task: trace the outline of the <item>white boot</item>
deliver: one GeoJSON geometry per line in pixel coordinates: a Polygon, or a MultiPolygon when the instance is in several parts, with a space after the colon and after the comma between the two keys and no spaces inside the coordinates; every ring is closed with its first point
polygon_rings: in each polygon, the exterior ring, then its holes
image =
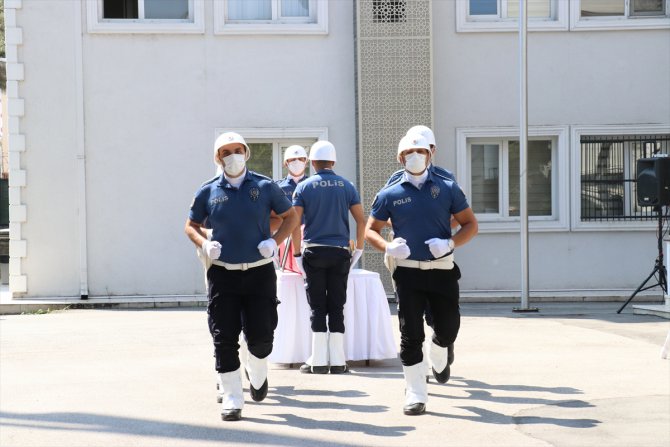
{"type": "Polygon", "coordinates": [[[216,378],[217,386],[216,384],[217,390],[217,403],[222,403],[223,401],[223,388],[221,384],[220,374],[216,372],[216,378]]]}
{"type": "Polygon", "coordinates": [[[241,374],[240,368],[232,372],[224,373],[219,373],[220,381],[220,385],[222,389],[222,406],[221,415],[223,420],[237,420],[241,419],[241,412],[244,405],[244,401],[241,374]]]}
{"type": "Polygon", "coordinates": [[[303,373],[326,374],[328,373],[328,333],[324,332],[314,332],[312,335],[312,353],[304,365],[301,366],[300,371],[303,373]]]}
{"type": "Polygon", "coordinates": [[[404,375],[406,380],[405,403],[403,410],[406,415],[417,415],[425,412],[425,405],[428,399],[427,386],[425,379],[426,374],[425,363],[421,362],[411,366],[403,366],[404,375]]]}
{"type": "Polygon", "coordinates": [[[331,374],[339,374],[347,372],[346,358],[344,351],[344,333],[331,332],[329,335],[328,344],[330,371],[331,374]]]}
{"type": "Polygon", "coordinates": [[[249,352],[248,353],[247,362],[247,366],[246,366],[250,384],[250,393],[253,400],[258,402],[263,400],[266,397],[268,389],[267,374],[267,358],[259,359],[249,352]]]}
{"type": "Polygon", "coordinates": [[[426,339],[423,344],[422,349],[424,368],[426,372],[426,381],[428,384],[429,380],[430,374],[431,369],[430,358],[428,354],[429,350],[429,345],[433,342],[429,341],[432,339],[426,339]]]}
{"type": "Polygon", "coordinates": [[[446,347],[441,347],[433,342],[432,341],[430,348],[430,360],[432,364],[432,369],[435,379],[440,383],[445,383],[449,380],[450,374],[450,368],[448,362],[448,353],[449,349],[446,347]]]}

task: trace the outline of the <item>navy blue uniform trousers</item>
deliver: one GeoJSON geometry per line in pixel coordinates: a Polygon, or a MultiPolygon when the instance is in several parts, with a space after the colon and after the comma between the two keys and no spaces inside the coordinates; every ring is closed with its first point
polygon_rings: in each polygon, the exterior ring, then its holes
{"type": "Polygon", "coordinates": [[[456,264],[452,270],[421,270],[417,268],[397,267],[393,275],[395,281],[398,298],[398,313],[401,338],[400,348],[400,356],[403,366],[411,366],[421,362],[423,358],[423,343],[425,338],[423,317],[426,306],[430,306],[433,322],[434,335],[432,341],[442,347],[446,347],[455,341],[460,327],[459,288],[460,270],[456,264]]]}
{"type": "Polygon", "coordinates": [[[351,256],[348,250],[339,247],[317,246],[304,249],[303,267],[306,274],[308,303],[311,309],[311,328],[313,332],[333,332],[344,333],[345,329],[344,322],[343,309],[346,302],[346,294],[351,256]]]}
{"type": "Polygon", "coordinates": [[[276,275],[273,262],[246,270],[228,270],[223,266],[212,265],[207,273],[208,283],[208,322],[215,349],[216,371],[220,373],[235,371],[240,367],[239,350],[239,337],[243,328],[249,352],[258,358],[265,358],[272,352],[274,333],[278,319],[277,312],[276,275]]]}

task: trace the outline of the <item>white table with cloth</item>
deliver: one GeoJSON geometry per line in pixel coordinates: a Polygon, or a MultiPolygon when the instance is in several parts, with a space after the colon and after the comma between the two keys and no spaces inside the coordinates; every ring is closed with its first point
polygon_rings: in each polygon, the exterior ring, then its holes
{"type": "MultiPolygon", "coordinates": [[[[377,360],[397,357],[397,345],[393,336],[392,323],[388,301],[378,273],[354,268],[349,275],[347,289],[347,298],[344,310],[345,336],[345,354],[347,360],[377,360]]],[[[278,323],[275,333],[273,351],[269,357],[270,362],[288,364],[305,362],[311,354],[311,340],[310,311],[302,276],[296,273],[277,271],[277,289],[278,297],[281,302],[278,306],[278,323]]]]}

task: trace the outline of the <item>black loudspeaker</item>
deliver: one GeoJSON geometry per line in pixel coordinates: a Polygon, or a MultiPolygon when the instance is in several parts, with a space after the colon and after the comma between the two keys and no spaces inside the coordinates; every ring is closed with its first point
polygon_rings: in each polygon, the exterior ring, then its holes
{"type": "Polygon", "coordinates": [[[654,157],[652,158],[643,158],[637,160],[637,202],[639,206],[665,206],[670,205],[670,158],[666,157],[654,157]]]}

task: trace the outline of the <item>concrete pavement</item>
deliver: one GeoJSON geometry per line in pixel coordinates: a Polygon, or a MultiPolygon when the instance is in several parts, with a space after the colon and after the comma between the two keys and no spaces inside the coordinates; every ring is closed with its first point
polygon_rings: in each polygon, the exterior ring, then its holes
{"type": "MultiPolygon", "coordinates": [[[[0,316],[0,446],[198,446],[227,445],[323,446],[586,446],[667,447],[670,443],[670,360],[662,360],[659,353],[670,328],[670,322],[657,317],[632,314],[632,308],[617,316],[618,303],[541,303],[539,314],[514,314],[510,304],[465,304],[451,380],[446,384],[429,383],[428,413],[414,418],[402,415],[404,381],[399,359],[351,364],[352,373],[344,376],[309,376],[282,365],[273,365],[269,373],[270,393],[263,403],[253,403],[248,395],[241,422],[222,422],[216,402],[212,352],[204,308],[147,310],[73,310],[27,315],[0,316]]],[[[397,317],[392,314],[395,336],[398,341],[397,317]]]]}

